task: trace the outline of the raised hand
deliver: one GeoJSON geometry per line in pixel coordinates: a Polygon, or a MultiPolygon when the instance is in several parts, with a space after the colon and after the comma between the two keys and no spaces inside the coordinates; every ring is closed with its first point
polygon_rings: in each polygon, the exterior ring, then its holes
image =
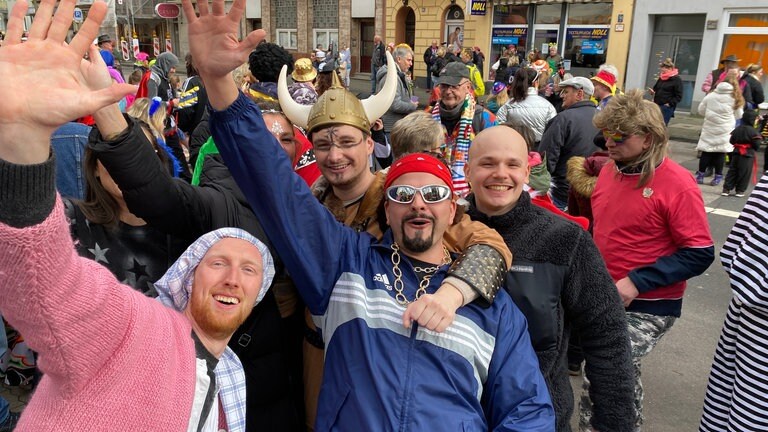
{"type": "Polygon", "coordinates": [[[225,13],[223,0],[213,0],[210,12],[208,6],[208,0],[201,0],[197,3],[200,13],[198,17],[190,0],[182,0],[183,11],[188,22],[188,35],[191,53],[195,61],[195,65],[201,77],[205,83],[211,105],[217,109],[223,109],[234,101],[238,93],[230,74],[235,69],[246,61],[250,53],[265,37],[265,33],[262,29],[253,31],[242,41],[238,41],[239,24],[245,9],[245,0],[235,0],[229,12],[225,13]]]}
{"type": "Polygon", "coordinates": [[[10,16],[6,38],[0,50],[0,92],[3,96],[3,102],[0,106],[0,158],[13,163],[37,163],[46,160],[49,154],[50,136],[55,129],[71,120],[90,114],[103,107],[117,102],[126,95],[135,91],[135,87],[126,84],[105,86],[98,84],[107,72],[104,64],[92,42],[106,13],[107,7],[105,3],[98,1],[91,6],[87,19],[69,45],[64,41],[72,21],[75,0],[62,0],[54,16],[55,0],[42,0],[29,33],[28,41],[22,44],[23,21],[27,8],[26,1],[20,0],[14,7],[10,16]],[[97,59],[93,63],[82,58],[90,47],[89,57],[97,59]]]}

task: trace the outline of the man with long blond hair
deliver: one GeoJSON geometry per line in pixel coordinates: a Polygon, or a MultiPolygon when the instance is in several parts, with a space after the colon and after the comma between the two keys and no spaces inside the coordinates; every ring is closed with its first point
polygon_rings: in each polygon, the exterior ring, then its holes
{"type": "MultiPolygon", "coordinates": [[[[668,137],[661,111],[655,103],[643,99],[642,90],[633,90],[623,95],[617,95],[594,119],[594,125],[603,132],[611,161],[602,168],[592,198],[594,218],[594,238],[624,303],[632,347],[632,357],[636,380],[635,386],[636,430],[641,427],[643,420],[642,411],[643,389],[640,380],[640,362],[654,347],[681,314],[682,302],[687,280],[704,272],[714,259],[714,249],[701,193],[689,172],[667,156],[668,137]]],[[[591,413],[588,407],[582,406],[580,427],[588,427],[591,413]]]]}

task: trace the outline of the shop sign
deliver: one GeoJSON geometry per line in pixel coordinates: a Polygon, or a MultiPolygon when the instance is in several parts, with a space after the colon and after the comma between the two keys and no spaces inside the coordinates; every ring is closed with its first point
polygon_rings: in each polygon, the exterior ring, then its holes
{"type": "Polygon", "coordinates": [[[576,29],[567,29],[568,38],[573,39],[581,39],[581,54],[605,54],[605,50],[607,43],[609,29],[605,28],[576,28],[576,29]]]}
{"type": "Polygon", "coordinates": [[[487,7],[487,0],[472,0],[471,5],[471,15],[478,15],[482,16],[486,15],[487,7]]]}
{"type": "Polygon", "coordinates": [[[527,33],[527,28],[492,28],[492,44],[497,45],[512,44],[519,45],[519,38],[525,38],[527,33]]]}
{"type": "Polygon", "coordinates": [[[155,7],[155,11],[158,16],[162,18],[171,19],[179,17],[180,13],[180,9],[177,4],[169,3],[158,3],[155,7]]]}

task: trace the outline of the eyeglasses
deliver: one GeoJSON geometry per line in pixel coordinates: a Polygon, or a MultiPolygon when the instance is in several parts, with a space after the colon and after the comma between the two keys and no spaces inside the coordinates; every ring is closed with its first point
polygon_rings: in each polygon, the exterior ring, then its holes
{"type": "Polygon", "coordinates": [[[451,191],[449,187],[444,185],[427,185],[419,188],[407,185],[398,185],[389,187],[386,191],[386,195],[389,200],[395,202],[405,204],[412,203],[418,190],[424,202],[430,204],[441,202],[451,197],[451,191]]]}
{"type": "Polygon", "coordinates": [[[364,141],[365,137],[362,137],[358,142],[352,142],[351,140],[343,141],[339,143],[327,142],[313,143],[313,148],[316,153],[326,153],[330,151],[332,147],[335,147],[342,151],[349,150],[359,145],[364,141]]]}
{"type": "Polygon", "coordinates": [[[444,149],[444,145],[442,146],[436,147],[429,150],[425,150],[421,152],[421,153],[429,155],[434,157],[441,161],[445,159],[444,149]]]}
{"type": "Polygon", "coordinates": [[[455,91],[459,89],[468,83],[468,81],[464,80],[459,83],[459,84],[455,86],[443,83],[444,84],[439,84],[439,88],[441,92],[448,90],[452,90],[455,91]]]}
{"type": "Polygon", "coordinates": [[[614,143],[618,145],[623,144],[626,139],[632,135],[626,135],[619,132],[612,132],[603,128],[602,133],[606,141],[610,140],[614,142],[614,143]]]}

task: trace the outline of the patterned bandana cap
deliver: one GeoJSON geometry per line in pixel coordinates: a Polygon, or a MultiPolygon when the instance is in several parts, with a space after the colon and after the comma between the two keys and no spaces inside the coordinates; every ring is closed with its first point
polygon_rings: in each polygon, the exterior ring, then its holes
{"type": "Polygon", "coordinates": [[[194,272],[204,256],[213,245],[224,238],[233,238],[245,240],[254,245],[260,252],[263,264],[262,284],[254,306],[262,300],[269,288],[275,273],[273,259],[266,245],[242,229],[236,228],[221,228],[203,235],[194,242],[167,271],[163,277],[154,284],[158,294],[158,299],[165,305],[181,312],[185,309],[191,294],[194,278],[194,272]]]}
{"type": "Polygon", "coordinates": [[[450,188],[453,193],[454,190],[451,175],[447,167],[435,157],[428,155],[419,153],[415,153],[403,157],[395,162],[389,170],[385,180],[384,189],[386,190],[396,179],[405,174],[413,172],[420,172],[432,174],[441,179],[450,188]]]}

